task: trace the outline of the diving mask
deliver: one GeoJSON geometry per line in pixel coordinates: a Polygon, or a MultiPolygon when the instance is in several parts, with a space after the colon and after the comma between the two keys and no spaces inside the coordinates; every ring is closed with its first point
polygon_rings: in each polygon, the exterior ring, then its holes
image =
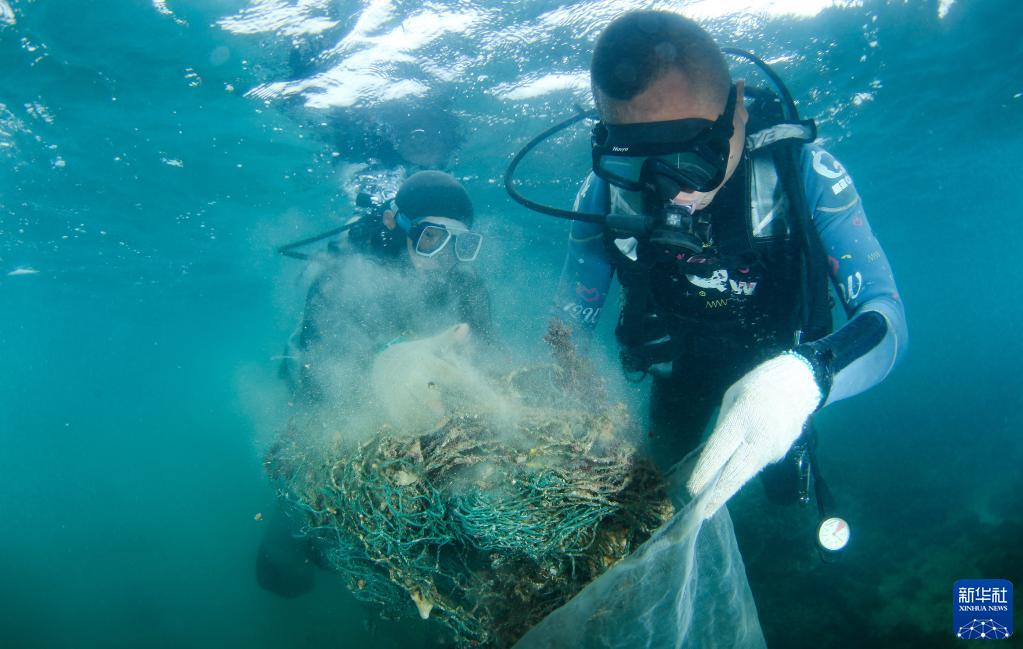
{"type": "Polygon", "coordinates": [[[430,216],[413,220],[399,211],[396,217],[396,223],[413,243],[415,254],[429,258],[434,257],[445,249],[451,241],[454,241],[453,251],[458,261],[469,262],[476,259],[482,244],[482,235],[471,231],[460,221],[446,217],[430,216]]]}
{"type": "Polygon", "coordinates": [[[723,182],[727,169],[736,100],[736,88],[732,86],[723,114],[713,121],[699,118],[628,124],[607,124],[599,121],[593,129],[591,140],[593,172],[615,187],[634,192],[652,191],[663,201],[669,201],[681,192],[705,192],[713,190],[723,182]]]}

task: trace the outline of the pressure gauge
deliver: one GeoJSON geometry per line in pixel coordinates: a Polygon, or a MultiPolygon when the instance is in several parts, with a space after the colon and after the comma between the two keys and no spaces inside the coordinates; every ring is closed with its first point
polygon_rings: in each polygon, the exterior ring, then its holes
{"type": "Polygon", "coordinates": [[[831,517],[822,521],[818,528],[818,542],[821,547],[831,552],[837,552],[845,548],[849,541],[850,537],[850,528],[846,521],[841,518],[835,517],[831,517]]]}

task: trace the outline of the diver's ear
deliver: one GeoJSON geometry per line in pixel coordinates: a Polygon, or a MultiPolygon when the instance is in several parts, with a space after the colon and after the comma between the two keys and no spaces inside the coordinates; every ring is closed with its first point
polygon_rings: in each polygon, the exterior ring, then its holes
{"type": "Polygon", "coordinates": [[[740,79],[735,81],[736,97],[736,103],[733,122],[736,127],[745,126],[748,120],[748,113],[744,101],[744,80],[740,79]]]}
{"type": "Polygon", "coordinates": [[[382,221],[385,226],[388,230],[394,230],[396,226],[395,212],[389,209],[384,211],[382,217],[382,221]]]}

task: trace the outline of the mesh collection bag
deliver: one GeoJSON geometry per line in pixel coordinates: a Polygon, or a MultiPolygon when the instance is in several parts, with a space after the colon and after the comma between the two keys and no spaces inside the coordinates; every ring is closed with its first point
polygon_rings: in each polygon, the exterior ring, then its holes
{"type": "Polygon", "coordinates": [[[672,471],[670,481],[678,513],[632,554],[589,584],[578,594],[532,629],[515,645],[515,649],[595,649],[600,648],[657,649],[676,648],[711,649],[762,649],[766,646],[728,512],[723,506],[711,519],[701,521],[699,499],[686,503],[684,484],[695,460],[695,452],[672,471]]]}

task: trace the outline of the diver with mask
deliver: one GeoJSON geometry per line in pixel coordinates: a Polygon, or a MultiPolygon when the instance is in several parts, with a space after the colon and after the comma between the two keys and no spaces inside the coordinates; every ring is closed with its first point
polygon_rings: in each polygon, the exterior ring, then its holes
{"type": "Polygon", "coordinates": [[[386,346],[421,335],[430,335],[459,322],[469,323],[476,341],[487,345],[493,341],[489,294],[473,266],[484,243],[482,235],[472,229],[475,213],[468,193],[454,177],[440,171],[421,171],[403,181],[392,201],[365,209],[362,215],[327,233],[280,247],[281,253],[310,261],[315,273],[308,292],[302,321],[290,340],[279,372],[298,398],[314,402],[329,400],[342,407],[361,398],[354,386],[342,386],[341,372],[354,376],[364,372],[374,356],[386,346]],[[296,250],[329,235],[330,240],[324,253],[311,257],[296,250]]]}
{"type": "MultiPolygon", "coordinates": [[[[487,350],[494,343],[489,293],[473,267],[483,245],[483,236],[473,230],[474,208],[466,189],[453,177],[440,171],[421,171],[404,180],[393,199],[379,206],[366,205],[360,214],[341,227],[277,248],[282,254],[307,261],[314,273],[301,322],[289,341],[278,373],[289,386],[297,416],[328,415],[327,421],[342,421],[365,402],[369,371],[375,355],[392,344],[432,334],[461,322],[469,323],[474,343],[487,350]],[[325,250],[311,256],[299,250],[322,240],[329,240],[325,250]]],[[[296,535],[290,520],[280,507],[266,515],[256,562],[257,583],[266,590],[286,598],[298,597],[313,588],[315,567],[320,564],[320,554],[310,539],[296,535]]]]}
{"type": "Polygon", "coordinates": [[[511,196],[531,209],[574,221],[556,299],[556,314],[585,334],[595,327],[616,274],[622,287],[622,304],[616,329],[624,370],[638,377],[652,376],[650,411],[650,450],[661,466],[668,467],[697,447],[716,408],[720,411],[687,485],[692,496],[706,492],[704,515],[709,517],[759,471],[810,442],[804,432],[817,409],[863,391],[883,380],[906,350],[907,334],[904,311],[886,255],[868,225],[860,198],[847,172],[835,158],[817,144],[814,122],[800,119],[788,91],[765,63],[743,51],[725,50],[757,64],[774,83],[778,92],[733,83],[723,51],[698,24],[672,12],[632,10],[613,21],[597,40],[590,67],[598,120],[591,137],[592,173],[585,179],[571,211],[543,205],[523,197],[514,186],[514,169],[533,145],[588,115],[581,114],[539,135],[511,161],[505,182],[511,196]],[[849,320],[833,331],[829,279],[849,320]]]}

